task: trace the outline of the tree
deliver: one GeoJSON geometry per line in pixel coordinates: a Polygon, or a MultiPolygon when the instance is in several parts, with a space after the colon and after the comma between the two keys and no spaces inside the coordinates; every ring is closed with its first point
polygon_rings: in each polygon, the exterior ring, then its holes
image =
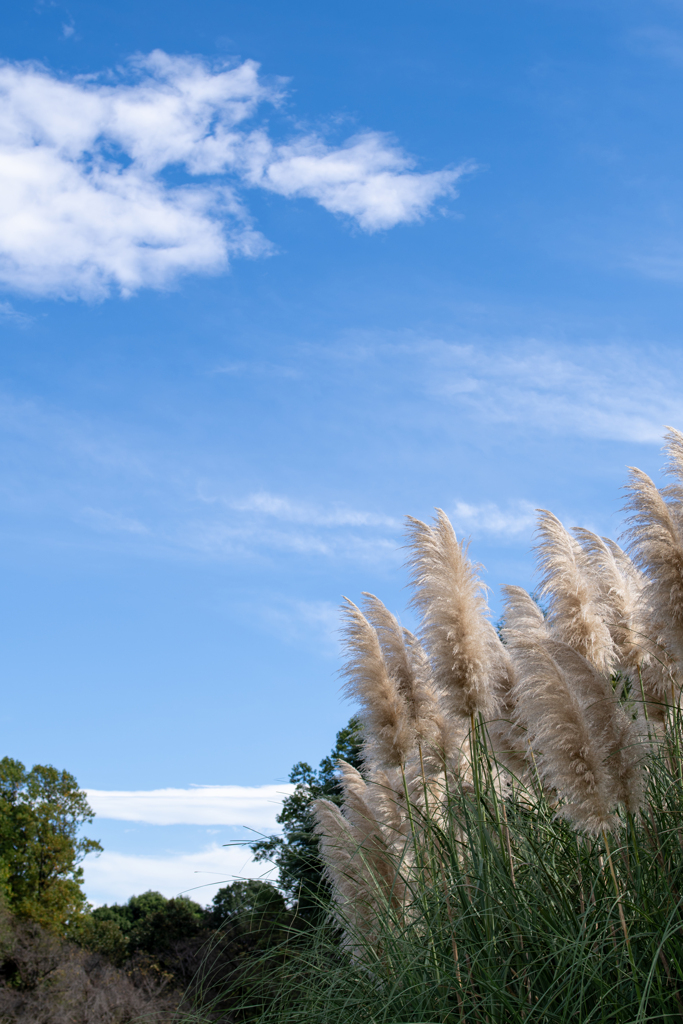
{"type": "Polygon", "coordinates": [[[247,917],[259,921],[263,918],[277,918],[286,913],[286,904],[281,892],[272,884],[259,880],[237,880],[219,889],[213,898],[210,914],[213,927],[220,927],[239,918],[247,917]]]}
{"type": "MultiPolygon", "coordinates": [[[[96,927],[95,936],[106,937],[115,925],[125,941],[125,950],[127,957],[139,952],[151,954],[161,953],[171,948],[179,941],[193,937],[208,926],[207,912],[200,905],[183,895],[170,900],[157,891],[148,891],[140,895],[131,897],[126,904],[98,907],[92,913],[91,918],[96,927]]],[[[99,948],[94,939],[89,939],[90,945],[99,948]]]]}
{"type": "Polygon", "coordinates": [[[82,888],[83,873],[79,863],[88,853],[103,850],[99,842],[78,836],[82,825],[92,822],[94,814],[73,775],[50,766],[35,765],[30,771],[19,761],[6,757],[0,760],[0,868],[8,908],[19,917],[28,918],[53,931],[63,933],[68,924],[88,906],[82,888]]]}
{"type": "Polygon", "coordinates": [[[218,889],[210,907],[204,908],[186,897],[168,899],[158,892],[151,891],[132,897],[124,904],[98,907],[90,914],[82,917],[74,937],[80,945],[93,952],[102,954],[133,976],[144,975],[156,982],[165,980],[174,987],[185,990],[190,985],[192,998],[210,999],[220,995],[225,986],[238,989],[259,970],[258,958],[262,951],[285,941],[292,916],[280,891],[270,883],[254,880],[240,880],[218,889]]]}
{"type": "Polygon", "coordinates": [[[335,746],[329,756],[323,758],[317,771],[305,762],[296,763],[290,772],[289,781],[296,784],[296,790],[283,801],[282,809],[275,820],[282,825],[283,835],[256,841],[250,845],[257,861],[272,861],[278,868],[278,885],[289,899],[297,903],[298,916],[311,920],[317,917],[321,897],[326,894],[327,886],[323,876],[323,868],[318,851],[318,840],[315,834],[311,805],[315,799],[324,798],[340,804],[343,797],[336,773],[336,762],[341,759],[359,768],[362,738],[360,721],[355,715],[344,728],[337,733],[335,746]]]}

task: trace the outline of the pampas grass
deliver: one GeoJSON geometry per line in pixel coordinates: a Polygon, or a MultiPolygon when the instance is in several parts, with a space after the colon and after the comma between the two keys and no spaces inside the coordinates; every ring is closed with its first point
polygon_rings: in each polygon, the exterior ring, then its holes
{"type": "Polygon", "coordinates": [[[365,758],[368,762],[389,767],[405,765],[417,742],[414,722],[404,693],[397,678],[389,672],[377,631],[353,602],[346,599],[342,611],[345,622],[342,634],[347,657],[342,673],[347,682],[345,688],[348,696],[358,702],[366,729],[365,758]]]}
{"type": "Polygon", "coordinates": [[[405,629],[375,595],[365,594],[363,610],[348,600],[343,607],[346,691],[358,704],[364,732],[363,771],[339,762],[342,808],[322,800],[315,805],[321,854],[334,895],[326,924],[296,945],[296,954],[270,953],[280,988],[255,989],[231,1019],[273,1024],[397,1024],[466,1021],[470,1024],[567,1024],[577,1021],[621,1024],[683,1020],[683,723],[679,700],[683,654],[683,434],[670,430],[666,438],[668,470],[676,482],[660,491],[640,470],[630,471],[626,549],[581,527],[569,532],[550,511],[539,512],[536,551],[541,605],[519,586],[504,587],[505,615],[499,635],[492,625],[479,571],[441,509],[431,525],[408,518],[412,606],[421,618],[416,635],[405,629]]]}
{"type": "Polygon", "coordinates": [[[443,694],[434,681],[430,661],[419,639],[401,625],[377,597],[371,594],[364,594],[365,615],[376,630],[388,674],[394,681],[403,701],[412,730],[414,743],[413,755],[420,750],[424,757],[436,757],[440,763],[449,762],[456,758],[463,738],[462,733],[444,710],[443,694]]]}
{"type": "Polygon", "coordinates": [[[572,532],[581,546],[590,575],[598,592],[603,614],[613,642],[617,667],[627,671],[642,664],[643,656],[643,641],[646,636],[647,624],[643,599],[643,591],[646,584],[645,578],[626,553],[611,539],[599,536],[585,529],[575,528],[572,532]]]}
{"type": "Polygon", "coordinates": [[[477,713],[489,713],[494,703],[492,668],[497,659],[495,632],[488,619],[484,585],[477,574],[478,567],[468,560],[466,544],[458,541],[445,513],[439,509],[433,527],[408,516],[411,581],[414,589],[412,605],[420,613],[422,620],[421,636],[430,657],[436,682],[442,690],[447,707],[454,718],[468,718],[477,713]]]}
{"type": "Polygon", "coordinates": [[[540,592],[549,602],[549,627],[554,636],[571,646],[580,653],[600,671],[610,672],[616,659],[612,638],[606,620],[605,605],[580,545],[565,529],[562,524],[551,512],[541,509],[537,529],[538,541],[536,545],[537,568],[540,578],[540,592]]]}

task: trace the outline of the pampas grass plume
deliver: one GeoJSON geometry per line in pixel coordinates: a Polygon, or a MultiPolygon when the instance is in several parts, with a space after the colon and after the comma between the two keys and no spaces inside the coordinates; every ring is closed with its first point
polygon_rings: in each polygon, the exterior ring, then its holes
{"type": "Polygon", "coordinates": [[[556,638],[568,644],[584,656],[600,671],[610,671],[616,660],[613,641],[607,625],[599,593],[588,567],[580,545],[571,537],[557,518],[548,510],[539,510],[536,551],[537,569],[540,575],[540,592],[549,598],[549,628],[556,638]]]}
{"type": "Polygon", "coordinates": [[[604,750],[591,729],[579,696],[544,644],[518,634],[510,637],[514,660],[520,676],[515,691],[517,721],[526,731],[540,779],[545,786],[555,790],[564,802],[562,812],[578,827],[595,834],[613,826],[610,803],[610,780],[604,764],[604,750]]]}
{"type": "Polygon", "coordinates": [[[417,637],[400,625],[396,618],[376,596],[365,592],[364,610],[367,618],[376,630],[388,672],[404,700],[416,739],[423,757],[435,752],[442,762],[452,762],[457,757],[463,737],[455,722],[445,714],[440,693],[433,679],[431,666],[426,653],[417,637]]]}
{"type": "MultiPolygon", "coordinates": [[[[636,468],[631,468],[629,482],[626,488],[628,498],[625,510],[629,511],[627,534],[634,561],[648,579],[645,596],[649,612],[650,653],[653,660],[683,662],[683,488],[680,482],[683,477],[683,435],[670,428],[666,436],[669,461],[666,472],[679,482],[660,491],[646,474],[636,468]],[[662,658],[661,649],[666,651],[667,657],[662,658]]],[[[663,674],[670,676],[677,666],[668,665],[663,674]]]]}
{"type": "Polygon", "coordinates": [[[422,615],[421,635],[430,658],[436,683],[441,688],[449,711],[456,717],[468,718],[477,713],[487,714],[493,710],[495,699],[491,677],[492,654],[497,638],[489,620],[484,586],[477,574],[477,567],[469,561],[465,544],[458,541],[446,514],[438,508],[434,527],[408,516],[411,581],[415,592],[411,603],[422,615]]]}
{"type": "Polygon", "coordinates": [[[416,736],[406,700],[395,678],[390,675],[376,630],[354,603],[345,597],[345,604],[342,608],[345,624],[341,633],[348,657],[341,673],[346,679],[345,690],[347,695],[359,703],[366,737],[364,757],[380,766],[389,767],[404,765],[417,745],[416,736]]]}

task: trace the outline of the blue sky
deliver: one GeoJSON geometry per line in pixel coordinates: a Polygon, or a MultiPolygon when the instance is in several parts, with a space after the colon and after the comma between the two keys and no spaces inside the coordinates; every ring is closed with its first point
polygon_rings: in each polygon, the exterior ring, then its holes
{"type": "MultiPolygon", "coordinates": [[[[336,609],[341,597],[371,590],[406,617],[401,518],[444,507],[485,566],[495,615],[501,582],[532,586],[533,509],[548,506],[565,521],[618,536],[620,493],[628,463],[657,475],[664,424],[682,427],[683,187],[683,7],[679,2],[425,1],[299,2],[16,3],[4,14],[0,120],[0,532],[4,751],[17,758],[67,767],[90,790],[131,792],[207,786],[268,787],[285,781],[293,761],[321,759],[350,713],[339,697],[336,609]]],[[[111,817],[104,802],[94,828],[108,849],[88,883],[92,899],[124,898],[156,877],[168,893],[196,884],[195,871],[252,871],[218,843],[242,834],[235,814],[162,823],[111,817]]]]}

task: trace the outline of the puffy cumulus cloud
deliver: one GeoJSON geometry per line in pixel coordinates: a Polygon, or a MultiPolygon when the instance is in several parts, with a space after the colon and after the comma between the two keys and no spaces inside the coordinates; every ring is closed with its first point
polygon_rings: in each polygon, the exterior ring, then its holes
{"type": "Polygon", "coordinates": [[[260,86],[253,61],[226,71],[212,71],[200,61],[155,54],[132,65],[133,82],[108,84],[90,78],[62,82],[37,66],[4,64],[0,69],[0,278],[5,285],[38,294],[91,297],[105,296],[114,284],[126,295],[142,286],[163,287],[180,272],[219,270],[232,252],[255,256],[266,248],[265,240],[253,230],[244,211],[228,183],[168,185],[160,173],[171,165],[184,165],[190,176],[222,170],[232,158],[235,125],[250,115],[261,100],[277,96],[260,86]]]}
{"type": "Polygon", "coordinates": [[[414,162],[383,134],[365,131],[335,149],[310,133],[278,145],[253,119],[262,103],[277,104],[282,97],[282,83],[264,85],[253,60],[235,67],[213,66],[199,58],[179,57],[157,52],[133,59],[115,74],[62,79],[36,64],[0,64],[0,284],[32,294],[98,298],[116,289],[126,296],[141,287],[166,287],[182,273],[222,271],[232,255],[259,256],[271,250],[268,242],[254,227],[244,202],[244,188],[259,187],[286,197],[309,197],[333,213],[349,216],[368,232],[423,218],[437,197],[454,193],[454,183],[467,168],[423,174],[413,171],[414,162]]]}
{"type": "Polygon", "coordinates": [[[339,149],[330,148],[319,138],[308,136],[288,145],[273,146],[263,133],[254,134],[249,144],[247,169],[248,179],[253,183],[287,197],[308,197],[314,199],[331,212],[351,216],[365,230],[370,232],[421,219],[436,198],[453,191],[454,181],[475,165],[463,164],[456,170],[421,174],[408,172],[416,164],[384,134],[365,132],[350,139],[339,149]]]}

